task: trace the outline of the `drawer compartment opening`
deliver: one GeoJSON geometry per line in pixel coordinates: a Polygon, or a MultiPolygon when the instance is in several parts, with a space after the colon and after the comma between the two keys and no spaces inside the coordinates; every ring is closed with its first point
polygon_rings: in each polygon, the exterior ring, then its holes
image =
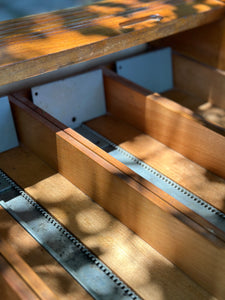
{"type": "Polygon", "coordinates": [[[173,56],[173,72],[174,88],[161,94],[164,96],[175,101],[181,105],[189,109],[206,124],[212,124],[219,128],[223,135],[225,131],[225,103],[224,99],[225,89],[225,75],[224,71],[216,69],[200,63],[187,57],[174,53],[173,56]]]}
{"type": "MultiPolygon", "coordinates": [[[[142,238],[186,272],[199,283],[212,292],[211,275],[215,268],[215,263],[212,257],[217,255],[219,260],[223,260],[224,251],[223,244],[224,233],[203,218],[198,216],[171,196],[144,179],[108,153],[82,136],[75,130],[78,126],[69,126],[39,108],[25,97],[20,94],[16,94],[10,97],[19,140],[81,190],[136,233],[142,238]],[[193,257],[198,266],[198,270],[190,268],[193,257]],[[209,272],[205,272],[205,261],[211,261],[209,272]],[[178,252],[186,256],[187,260],[180,260],[177,256],[178,252]],[[205,248],[209,249],[206,254],[202,252],[205,248]],[[195,244],[195,248],[191,249],[191,244],[195,244]],[[174,234],[168,234],[168,230],[174,234]],[[201,260],[198,259],[201,252],[201,260]]],[[[84,120],[85,125],[107,138],[114,143],[153,167],[160,172],[222,211],[224,210],[224,158],[223,154],[224,144],[224,137],[202,125],[183,110],[177,111],[177,104],[128,81],[107,69],[103,69],[105,110],[90,120],[84,120]],[[215,146],[210,142],[215,140],[215,146]]],[[[221,268],[218,274],[223,281],[221,268]]]]}
{"type": "MultiPolygon", "coordinates": [[[[61,122],[64,131],[112,164],[120,167],[123,172],[141,184],[184,212],[189,210],[194,213],[192,218],[198,220],[199,215],[211,223],[210,218],[214,219],[215,213],[221,214],[225,213],[224,202],[224,166],[225,162],[223,151],[225,143],[223,137],[202,125],[183,110],[177,110],[177,104],[124,79],[108,69],[102,69],[89,72],[67,79],[32,89],[34,103],[46,111],[52,116],[61,122]],[[94,140],[95,145],[80,136],[80,126],[83,122],[90,128],[110,141],[104,148],[105,140],[94,140]],[[112,158],[113,144],[119,147],[127,152],[123,158],[118,158],[119,151],[112,158]],[[216,146],[210,145],[213,139],[216,146]],[[125,159],[126,154],[129,159],[125,159]]],[[[57,162],[57,152],[54,158],[57,162]]],[[[215,222],[212,223],[217,227],[215,222]]]]}

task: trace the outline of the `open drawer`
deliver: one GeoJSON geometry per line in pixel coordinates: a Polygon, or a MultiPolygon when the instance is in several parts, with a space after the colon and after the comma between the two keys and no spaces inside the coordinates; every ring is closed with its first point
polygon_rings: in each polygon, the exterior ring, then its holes
{"type": "MultiPolygon", "coordinates": [[[[218,297],[223,299],[224,291],[225,272],[223,262],[225,258],[224,240],[225,242],[224,226],[220,227],[215,219],[224,224],[225,166],[224,150],[225,146],[225,140],[223,136],[204,126],[183,107],[157,94],[153,94],[123,78],[105,68],[103,72],[105,101],[107,110],[105,114],[85,122],[90,134],[79,127],[78,132],[62,123],[32,103],[23,91],[10,97],[11,105],[20,142],[29,148],[43,160],[110,213],[171,261],[207,290],[218,297]],[[154,184],[142,176],[144,168],[149,171],[148,165],[152,167],[151,173],[160,179],[160,185],[154,184]],[[129,159],[127,163],[111,153],[118,145],[129,159]],[[179,195],[186,197],[193,207],[198,206],[197,210],[182,202],[179,195]],[[141,165],[141,171],[136,173],[131,164],[141,165]],[[97,139],[92,144],[93,130],[97,133],[97,139]],[[102,146],[108,140],[113,143],[102,146]],[[170,188],[161,188],[168,184],[170,188]],[[205,213],[199,214],[199,208],[205,213]],[[80,132],[90,139],[83,137],[80,132]]],[[[75,101],[82,101],[79,97],[74,96],[75,101]]],[[[75,122],[77,118],[73,117],[71,121],[75,122]]]]}

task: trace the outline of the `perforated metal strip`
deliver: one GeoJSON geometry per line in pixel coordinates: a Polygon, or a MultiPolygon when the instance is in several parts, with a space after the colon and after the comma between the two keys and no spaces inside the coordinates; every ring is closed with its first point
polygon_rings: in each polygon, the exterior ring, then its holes
{"type": "Polygon", "coordinates": [[[103,263],[91,252],[74,236],[68,231],[37,203],[30,197],[14,182],[3,172],[0,169],[0,205],[5,209],[32,235],[71,275],[75,279],[87,290],[94,299],[101,300],[140,300],[140,298],[103,263]]]}
{"type": "Polygon", "coordinates": [[[225,214],[214,207],[188,190],[178,184],[166,176],[156,170],[128,152],[82,123],[81,127],[74,129],[79,133],[92,142],[107,152],[113,157],[124,164],[136,173],[156,186],[177,200],[196,213],[221,230],[225,232],[225,214]]]}

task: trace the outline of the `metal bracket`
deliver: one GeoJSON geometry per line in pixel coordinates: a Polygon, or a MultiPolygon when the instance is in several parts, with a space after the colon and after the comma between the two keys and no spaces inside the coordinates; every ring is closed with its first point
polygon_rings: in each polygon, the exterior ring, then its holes
{"type": "Polygon", "coordinates": [[[67,126],[72,127],[78,126],[83,122],[100,116],[106,114],[106,110],[104,90],[102,70],[95,70],[62,80],[57,81],[32,88],[33,103],[67,126]]]}

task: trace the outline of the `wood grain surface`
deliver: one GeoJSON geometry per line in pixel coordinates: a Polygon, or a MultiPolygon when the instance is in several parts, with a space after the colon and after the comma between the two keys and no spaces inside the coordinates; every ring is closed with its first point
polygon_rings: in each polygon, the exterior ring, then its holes
{"type": "MultiPolygon", "coordinates": [[[[48,117],[47,113],[36,114],[34,110],[36,110],[35,105],[27,101],[28,105],[24,104],[12,97],[11,98],[11,103],[13,108],[13,112],[16,112],[16,123],[18,134],[20,141],[31,149],[47,163],[54,167],[49,159],[51,153],[56,156],[55,160],[57,160],[57,168],[60,170],[61,161],[62,157],[59,157],[59,149],[57,141],[59,136],[63,135],[63,131],[67,133],[78,141],[77,146],[82,148],[81,152],[88,155],[85,149],[86,146],[92,151],[89,155],[94,158],[98,155],[103,158],[103,162],[106,161],[115,166],[129,178],[129,176],[140,184],[145,186],[152,192],[159,197],[157,203],[164,209],[168,210],[168,212],[176,214],[176,209],[178,209],[178,215],[185,223],[191,214],[191,220],[193,220],[205,228],[207,233],[210,227],[215,233],[215,234],[224,239],[224,234],[205,220],[192,212],[190,215],[190,210],[175,199],[149,182],[143,179],[121,163],[88,141],[73,130],[69,128],[56,127],[61,125],[56,119],[54,122],[54,126],[51,122],[55,119],[48,117]],[[45,138],[47,132],[48,134],[48,144],[52,147],[45,147],[46,143],[39,146],[39,142],[45,138]],[[173,206],[177,208],[172,212],[171,210],[173,206]],[[169,204],[166,206],[164,201],[169,204]],[[84,145],[83,148],[80,143],[84,145]]],[[[101,132],[101,126],[105,127],[106,131],[105,133],[103,129],[103,134],[115,134],[109,139],[114,138],[114,143],[121,143],[130,140],[136,136],[141,135],[141,131],[137,130],[128,124],[108,118],[100,118],[99,120],[92,122],[99,132],[101,132]],[[119,130],[120,132],[117,136],[115,133],[119,130]],[[116,127],[108,130],[111,127],[116,127]]],[[[75,182],[84,191],[89,194],[92,187],[88,187],[85,178],[81,176],[85,170],[85,169],[80,172],[79,184],[75,182]]],[[[219,208],[223,210],[224,205],[222,196],[218,197],[214,205],[218,205],[219,208]]],[[[169,153],[173,154],[173,151],[165,146],[169,153]]],[[[184,158],[184,159],[188,168],[189,160],[184,158]]],[[[182,185],[186,187],[186,181],[182,181],[182,185]]],[[[173,174],[166,173],[168,176],[173,178],[173,174]]],[[[195,226],[195,223],[191,222],[190,226],[195,226]]],[[[187,188],[190,187],[187,178],[187,188]]],[[[223,186],[221,186],[221,192],[223,195],[223,186]]],[[[70,143],[70,139],[68,137],[68,143],[70,143]]],[[[143,90],[138,87],[137,90],[143,90]]],[[[209,202],[212,200],[208,197],[209,202]]]]}
{"type": "Polygon", "coordinates": [[[205,64],[210,65],[218,69],[225,70],[225,22],[224,17],[222,19],[217,21],[185,32],[180,34],[177,34],[166,39],[165,45],[170,45],[176,50],[205,64]]]}
{"type": "Polygon", "coordinates": [[[7,300],[12,300],[10,299],[19,300],[40,300],[40,299],[30,288],[22,279],[4,257],[0,254],[0,279],[1,295],[2,299],[7,300]]]}
{"type": "MultiPolygon", "coordinates": [[[[173,54],[173,75],[174,83],[175,87],[181,90],[185,91],[193,96],[197,99],[196,101],[196,105],[194,108],[195,112],[200,104],[200,103],[208,102],[225,110],[225,73],[220,70],[213,68],[178,54],[173,54]]],[[[188,100],[186,104],[188,108],[188,100]]],[[[225,47],[224,50],[225,53],[225,47]]]]}
{"type": "Polygon", "coordinates": [[[134,84],[116,75],[112,71],[107,71],[104,78],[107,107],[109,112],[115,116],[127,122],[143,132],[158,140],[193,161],[225,179],[225,158],[224,153],[225,145],[225,141],[223,136],[203,126],[194,116],[192,112],[188,109],[155,93],[148,92],[149,95],[146,96],[147,90],[142,90],[134,84]]]}
{"type": "MultiPolygon", "coordinates": [[[[161,300],[165,299],[204,300],[211,300],[216,299],[205,291],[175,266],[121,223],[109,214],[62,176],[50,168],[27,149],[23,147],[19,147],[0,154],[0,165],[10,176],[24,187],[28,193],[74,234],[90,249],[98,256],[111,268],[144,299],[161,300]]],[[[29,234],[1,208],[0,213],[0,235],[17,250],[19,254],[26,262],[60,299],[91,299],[79,286],[29,234]]],[[[164,244],[165,249],[178,258],[180,255],[177,247],[164,244]]],[[[169,239],[175,240],[164,225],[169,239]]],[[[135,216],[133,221],[137,222],[135,216]]]]}
{"type": "MultiPolygon", "coordinates": [[[[16,295],[22,299],[56,300],[58,299],[51,290],[19,255],[15,249],[3,238],[2,240],[1,233],[0,234],[0,278],[1,276],[6,280],[7,284],[16,294],[16,295]]],[[[0,208],[0,214],[2,215],[4,209],[0,208]]],[[[3,298],[9,300],[11,298],[3,298]]],[[[3,291],[5,290],[3,287],[3,291]]]]}
{"type": "MultiPolygon", "coordinates": [[[[112,161],[107,160],[92,148],[86,139],[77,134],[71,129],[60,129],[55,133],[55,137],[49,134],[49,138],[56,139],[56,149],[58,165],[58,172],[104,208],[111,214],[132,230],[147,242],[154,248],[187,273],[192,278],[211,293],[220,297],[224,292],[224,265],[220,262],[224,260],[224,242],[214,234],[198,223],[193,221],[191,212],[184,214],[158,195],[133,178],[130,174],[121,170],[119,166],[112,161]],[[211,276],[212,272],[215,276],[213,281],[211,276]],[[207,270],[205,266],[207,263],[207,270]]],[[[29,132],[32,136],[29,143],[29,138],[23,140],[37,155],[41,155],[45,161],[48,156],[38,150],[39,141],[33,137],[45,130],[42,126],[52,127],[51,121],[38,115],[36,119],[34,114],[33,122],[37,124],[40,129],[36,132],[35,127],[29,132]]],[[[25,108],[19,107],[18,112],[22,109],[26,115],[32,109],[28,107],[25,108]]],[[[23,134],[20,136],[26,135],[26,131],[29,126],[29,121],[27,124],[23,124],[23,134]]],[[[46,147],[45,152],[49,151],[46,147]]],[[[54,190],[57,192],[58,187],[54,190]]]]}
{"type": "Polygon", "coordinates": [[[211,204],[221,210],[225,213],[225,180],[217,176],[196,164],[175,151],[171,149],[162,143],[127,124],[111,116],[104,116],[88,122],[87,125],[121,147],[148,164],[160,172],[165,175],[211,204]]]}
{"type": "Polygon", "coordinates": [[[152,1],[152,2],[136,0],[124,1],[126,0],[115,0],[113,1],[105,1],[78,8],[73,8],[45,14],[37,15],[6,21],[0,23],[0,86],[26,79],[64,67],[95,58],[140,44],[158,39],[164,37],[214,21],[222,17],[225,11],[225,6],[223,2],[214,0],[200,0],[192,1],[174,0],[152,1]],[[152,19],[151,16],[158,14],[163,18],[159,21],[152,19]]]}

